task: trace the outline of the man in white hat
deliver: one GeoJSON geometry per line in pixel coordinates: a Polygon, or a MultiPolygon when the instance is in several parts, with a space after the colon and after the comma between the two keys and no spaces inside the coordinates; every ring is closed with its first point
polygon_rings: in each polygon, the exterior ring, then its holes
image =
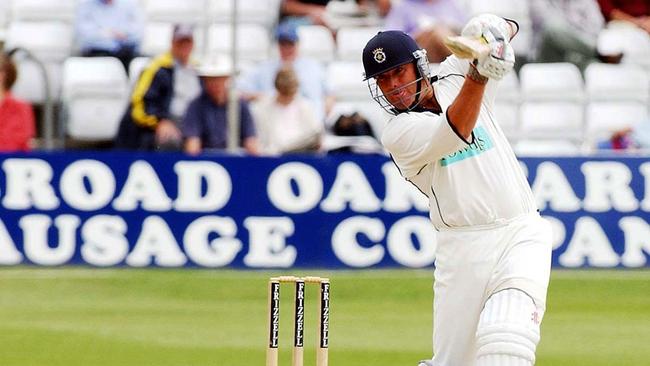
{"type": "MultiPolygon", "coordinates": [[[[228,90],[233,69],[230,59],[224,58],[216,58],[208,62],[202,63],[197,70],[201,80],[203,91],[201,95],[189,104],[182,125],[183,136],[185,140],[184,149],[186,153],[194,155],[201,153],[205,149],[223,149],[227,148],[228,124],[227,112],[228,90]]],[[[248,154],[258,155],[258,146],[255,128],[248,104],[240,99],[239,104],[240,128],[240,144],[248,154]]]]}

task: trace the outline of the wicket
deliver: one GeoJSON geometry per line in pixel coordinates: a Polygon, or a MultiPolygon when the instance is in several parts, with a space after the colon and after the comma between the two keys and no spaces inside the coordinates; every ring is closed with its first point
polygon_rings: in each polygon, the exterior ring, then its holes
{"type": "Polygon", "coordinates": [[[266,357],[266,366],[278,366],[279,329],[280,283],[291,283],[295,284],[294,340],[292,366],[303,366],[304,356],[303,352],[304,328],[305,284],[320,284],[320,290],[319,300],[318,343],[316,353],[316,366],[328,366],[329,328],[330,283],[328,278],[310,277],[281,276],[270,278],[268,287],[269,317],[269,340],[266,357]]]}

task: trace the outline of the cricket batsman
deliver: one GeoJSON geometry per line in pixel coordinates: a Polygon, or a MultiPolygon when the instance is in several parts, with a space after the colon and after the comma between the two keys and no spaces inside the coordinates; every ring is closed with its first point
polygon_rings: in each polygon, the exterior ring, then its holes
{"type": "Polygon", "coordinates": [[[433,360],[421,361],[421,365],[448,366],[534,366],[536,347],[540,339],[540,323],[544,313],[550,272],[552,235],[549,224],[541,218],[528,183],[516,158],[494,115],[494,99],[499,80],[514,67],[514,55],[510,42],[518,30],[516,22],[485,13],[470,20],[459,38],[448,39],[448,46],[455,53],[442,62],[438,76],[430,75],[426,53],[407,34],[397,31],[382,31],[368,41],[362,55],[365,75],[372,97],[383,107],[395,115],[387,124],[381,138],[403,177],[429,198],[431,220],[438,233],[434,278],[434,301],[433,360]]]}

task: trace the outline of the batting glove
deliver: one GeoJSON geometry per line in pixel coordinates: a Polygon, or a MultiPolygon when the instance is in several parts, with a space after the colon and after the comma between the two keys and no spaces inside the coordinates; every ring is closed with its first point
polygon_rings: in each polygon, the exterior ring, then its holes
{"type": "Polygon", "coordinates": [[[494,40],[488,43],[492,51],[487,55],[480,59],[475,60],[475,65],[478,72],[482,75],[491,79],[500,80],[514,67],[515,59],[514,52],[509,42],[502,40],[494,40]]]}
{"type": "Polygon", "coordinates": [[[471,19],[462,31],[461,35],[467,37],[476,38],[487,44],[490,48],[490,52],[474,61],[477,71],[482,75],[489,78],[499,80],[514,67],[515,58],[514,53],[509,41],[511,33],[510,26],[504,19],[492,14],[483,14],[471,19]]]}
{"type": "Polygon", "coordinates": [[[461,33],[462,36],[480,39],[487,33],[491,33],[494,38],[499,39],[503,39],[509,41],[511,37],[511,30],[510,26],[506,20],[498,16],[491,14],[482,14],[472,18],[467,24],[466,24],[461,33]]]}

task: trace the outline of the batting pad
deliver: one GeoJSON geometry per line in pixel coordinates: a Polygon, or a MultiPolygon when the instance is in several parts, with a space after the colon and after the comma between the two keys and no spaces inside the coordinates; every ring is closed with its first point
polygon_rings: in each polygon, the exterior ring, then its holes
{"type": "Polygon", "coordinates": [[[515,289],[508,289],[496,293],[489,298],[481,314],[476,335],[477,341],[477,359],[476,366],[532,366],[535,362],[535,351],[540,338],[540,326],[541,316],[531,297],[522,291],[515,289]]]}

